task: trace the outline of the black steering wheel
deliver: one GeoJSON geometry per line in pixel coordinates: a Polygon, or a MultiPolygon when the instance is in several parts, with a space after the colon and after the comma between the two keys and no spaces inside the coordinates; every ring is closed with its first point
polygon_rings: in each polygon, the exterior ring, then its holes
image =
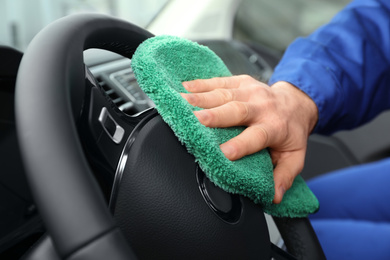
{"type": "MultiPolygon", "coordinates": [[[[90,48],[99,48],[115,52],[129,58],[141,42],[154,35],[122,20],[95,14],[84,14],[63,18],[49,25],[34,38],[23,57],[17,78],[16,105],[17,127],[23,158],[34,197],[56,251],[61,259],[129,259],[142,258],[197,259],[226,258],[295,259],[271,244],[266,223],[262,209],[244,197],[227,194],[212,185],[197,166],[194,159],[178,141],[170,129],[153,108],[133,117],[123,114],[104,93],[83,62],[83,51],[90,48]],[[109,206],[93,174],[95,168],[90,165],[101,165],[106,179],[113,183],[109,206]]],[[[290,253],[300,259],[324,259],[321,247],[307,219],[274,219],[290,253]]]]}

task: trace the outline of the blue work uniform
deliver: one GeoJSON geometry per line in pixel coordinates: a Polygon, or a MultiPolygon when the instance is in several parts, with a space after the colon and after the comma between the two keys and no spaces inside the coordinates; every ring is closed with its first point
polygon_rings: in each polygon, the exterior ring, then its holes
{"type": "MultiPolygon", "coordinates": [[[[319,120],[314,132],[322,134],[330,134],[338,130],[349,129],[359,126],[373,118],[381,112],[390,108],[390,0],[354,0],[334,17],[330,23],[320,28],[306,38],[298,38],[288,48],[270,80],[270,85],[278,81],[287,81],[298,87],[313,99],[319,109],[319,120]]],[[[309,186],[320,201],[320,211],[311,217],[312,224],[319,238],[328,259],[390,259],[390,159],[373,163],[349,168],[321,176],[309,182],[309,186]]]]}

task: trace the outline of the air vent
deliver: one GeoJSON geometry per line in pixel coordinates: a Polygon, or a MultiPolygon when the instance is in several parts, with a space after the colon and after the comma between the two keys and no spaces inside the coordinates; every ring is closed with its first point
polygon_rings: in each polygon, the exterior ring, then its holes
{"type": "Polygon", "coordinates": [[[133,71],[129,68],[110,74],[110,79],[118,88],[123,90],[126,93],[130,100],[138,104],[147,104],[149,100],[149,99],[144,93],[139,86],[135,78],[133,71]]]}
{"type": "Polygon", "coordinates": [[[131,107],[132,107],[132,103],[128,101],[126,103],[126,101],[122,96],[118,95],[118,93],[107,84],[102,77],[98,77],[96,78],[99,84],[103,89],[108,96],[110,97],[113,102],[119,109],[123,111],[131,107]]]}
{"type": "Polygon", "coordinates": [[[110,73],[107,71],[100,72],[95,74],[95,78],[106,94],[110,97],[113,102],[120,110],[129,115],[133,115],[150,108],[150,107],[154,106],[153,102],[146,96],[139,86],[137,82],[131,69],[127,68],[121,70],[110,73]]]}

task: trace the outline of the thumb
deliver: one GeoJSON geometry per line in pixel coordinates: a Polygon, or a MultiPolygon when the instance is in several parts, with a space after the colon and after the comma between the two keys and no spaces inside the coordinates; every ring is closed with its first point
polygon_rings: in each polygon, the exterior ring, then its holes
{"type": "Polygon", "coordinates": [[[296,176],[302,171],[304,165],[305,151],[295,151],[293,152],[286,152],[282,154],[277,161],[274,170],[275,194],[274,198],[273,203],[277,204],[281,203],[282,200],[285,193],[292,185],[296,176]]]}

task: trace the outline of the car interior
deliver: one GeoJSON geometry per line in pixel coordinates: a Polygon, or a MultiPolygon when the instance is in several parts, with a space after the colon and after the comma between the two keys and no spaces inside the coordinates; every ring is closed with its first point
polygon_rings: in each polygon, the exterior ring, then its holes
{"type": "MultiPolygon", "coordinates": [[[[27,50],[21,51],[7,43],[0,47],[0,259],[99,259],[178,259],[246,258],[275,259],[324,259],[321,247],[307,219],[273,218],[264,214],[261,208],[241,196],[238,200],[242,208],[241,219],[233,224],[216,217],[202,198],[195,176],[205,182],[209,193],[215,192],[217,200],[232,200],[226,194],[201,177],[194,159],[176,139],[167,125],[163,122],[154,108],[154,103],[139,87],[131,67],[131,57],[136,47],[144,40],[152,36],[159,26],[163,26],[162,17],[156,17],[145,29],[120,19],[92,14],[76,14],[48,26],[27,50]],[[151,188],[145,183],[148,178],[156,180],[151,188]],[[187,172],[186,178],[180,176],[181,172],[187,172]],[[215,245],[211,240],[219,240],[215,245]]],[[[383,113],[371,122],[357,129],[339,132],[330,136],[314,135],[309,138],[305,167],[301,175],[307,180],[327,172],[388,157],[390,153],[390,140],[387,136],[390,113],[383,113]]],[[[232,7],[235,11],[231,18],[231,38],[214,38],[193,39],[215,52],[234,75],[246,74],[267,83],[286,46],[275,48],[258,40],[256,35],[251,35],[256,26],[246,20],[252,13],[253,5],[268,6],[265,1],[240,1],[232,7]]],[[[178,1],[170,1],[160,15],[169,16],[168,10],[178,1]]]]}

